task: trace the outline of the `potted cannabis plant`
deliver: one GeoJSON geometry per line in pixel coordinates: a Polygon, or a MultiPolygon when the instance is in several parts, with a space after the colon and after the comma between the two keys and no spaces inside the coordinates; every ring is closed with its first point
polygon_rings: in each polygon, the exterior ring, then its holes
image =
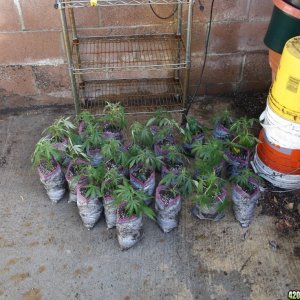
{"type": "Polygon", "coordinates": [[[124,147],[119,140],[111,139],[104,141],[102,148],[102,152],[101,150],[105,163],[105,166],[107,170],[113,169],[114,168],[118,170],[120,174],[124,176],[128,176],[128,152],[124,147]]]}
{"type": "Polygon", "coordinates": [[[203,128],[195,117],[189,116],[188,118],[187,116],[187,121],[183,128],[183,132],[182,136],[183,142],[183,147],[185,154],[189,155],[189,156],[193,155],[191,151],[194,144],[195,143],[203,143],[204,141],[204,137],[205,137],[203,128]]]}
{"type": "Polygon", "coordinates": [[[117,212],[117,223],[116,225],[117,229],[118,241],[122,250],[128,249],[135,245],[143,236],[143,214],[151,219],[154,219],[155,215],[152,209],[148,207],[145,201],[149,196],[140,190],[134,189],[130,184],[124,177],[123,184],[118,186],[114,192],[115,204],[118,207],[117,212]]]}
{"type": "Polygon", "coordinates": [[[226,110],[225,110],[220,113],[215,115],[212,120],[214,128],[213,131],[213,136],[218,139],[229,139],[231,135],[230,129],[234,121],[230,111],[226,110]]]}
{"type": "Polygon", "coordinates": [[[61,151],[61,159],[60,163],[62,163],[62,165],[66,165],[69,163],[69,159],[68,159],[66,154],[68,143],[68,138],[73,132],[75,128],[75,125],[70,121],[70,117],[65,117],[67,118],[61,118],[54,121],[55,122],[43,131],[43,134],[46,134],[46,138],[48,138],[52,145],[60,151],[61,151]]]}
{"type": "Polygon", "coordinates": [[[177,145],[168,145],[162,147],[163,151],[165,150],[169,153],[163,159],[161,170],[161,173],[162,177],[171,172],[172,173],[176,175],[177,175],[181,172],[183,168],[185,163],[189,161],[188,160],[185,155],[182,154],[181,148],[177,145]]]}
{"type": "Polygon", "coordinates": [[[85,134],[85,130],[87,126],[94,126],[96,123],[94,116],[88,111],[82,111],[77,117],[76,119],[78,124],[78,133],[80,136],[84,136],[85,134]]]}
{"type": "Polygon", "coordinates": [[[238,175],[241,170],[245,168],[248,168],[249,164],[251,151],[254,147],[259,141],[251,132],[252,127],[256,119],[249,119],[246,117],[242,117],[235,121],[231,126],[230,131],[234,134],[234,138],[228,143],[228,147],[225,150],[226,157],[229,164],[228,169],[228,173],[229,177],[231,176],[238,175]]]}
{"type": "Polygon", "coordinates": [[[103,111],[104,115],[102,118],[103,126],[103,137],[106,139],[115,139],[121,141],[123,141],[123,135],[122,130],[126,127],[125,112],[124,107],[118,102],[119,103],[114,103],[106,102],[106,106],[105,106],[103,111]]]}
{"type": "Polygon", "coordinates": [[[93,125],[89,124],[86,127],[85,132],[85,136],[83,144],[84,149],[85,148],[88,158],[89,156],[90,163],[92,166],[96,166],[100,164],[101,163],[103,158],[101,152],[101,148],[103,144],[103,139],[97,125],[93,125]]]}
{"type": "Polygon", "coordinates": [[[57,162],[61,160],[61,152],[51,144],[48,138],[43,138],[38,141],[35,147],[35,149],[31,159],[33,167],[37,167],[40,179],[45,188],[47,192],[48,196],[52,202],[56,203],[63,198],[66,191],[66,183],[64,174],[59,163],[57,162]]]}
{"type": "Polygon", "coordinates": [[[69,164],[66,172],[65,177],[67,181],[69,189],[69,198],[68,202],[77,202],[77,186],[82,184],[86,182],[87,178],[82,175],[84,169],[89,163],[88,158],[84,152],[82,144],[73,144],[74,140],[69,138],[68,148],[67,150],[68,156],[71,160],[69,164]]]}
{"type": "Polygon", "coordinates": [[[123,175],[119,173],[117,169],[113,168],[109,170],[108,170],[105,175],[101,187],[101,193],[103,197],[103,202],[106,224],[107,224],[107,228],[110,229],[116,226],[117,216],[117,208],[114,203],[115,199],[114,198],[114,192],[121,183],[123,179],[123,175]]]}
{"type": "Polygon", "coordinates": [[[224,181],[219,177],[218,177],[213,170],[212,172],[202,177],[198,177],[197,181],[194,181],[195,187],[195,194],[193,198],[195,205],[192,210],[192,212],[197,218],[202,219],[206,219],[210,220],[217,221],[221,220],[224,216],[224,209],[228,203],[227,192],[224,186],[224,181]]]}
{"type": "Polygon", "coordinates": [[[131,135],[133,143],[140,146],[140,147],[144,148],[149,147],[147,148],[152,148],[154,143],[154,138],[150,128],[144,125],[139,122],[134,122],[131,126],[131,135]]]}
{"type": "Polygon", "coordinates": [[[234,210],[235,217],[239,222],[242,227],[248,227],[252,221],[257,203],[261,195],[260,186],[259,187],[260,182],[260,178],[255,175],[250,169],[245,169],[240,172],[238,176],[231,176],[230,181],[234,183],[232,190],[233,212],[234,210]]]}
{"type": "Polygon", "coordinates": [[[157,222],[162,231],[166,233],[169,232],[178,226],[179,213],[181,209],[182,203],[183,198],[189,196],[193,191],[193,181],[189,171],[184,167],[179,174],[169,173],[162,178],[156,190],[155,203],[155,209],[157,216],[157,222]]]}
{"type": "Polygon", "coordinates": [[[128,159],[129,169],[130,181],[134,188],[141,190],[146,194],[150,196],[149,198],[145,199],[146,203],[150,204],[155,187],[155,170],[160,168],[161,162],[162,157],[156,156],[154,152],[147,148],[143,149],[139,146],[132,149],[129,153],[129,161],[128,159]]]}
{"type": "Polygon", "coordinates": [[[224,144],[222,140],[212,138],[203,144],[202,142],[196,142],[192,147],[192,152],[195,157],[195,178],[202,176],[215,170],[216,176],[221,176],[225,163],[224,144]]]}
{"type": "Polygon", "coordinates": [[[82,172],[82,176],[87,178],[86,182],[82,184],[77,186],[77,205],[79,212],[79,214],[85,227],[89,229],[93,228],[100,218],[103,210],[103,205],[100,199],[102,197],[101,188],[101,184],[103,180],[105,172],[104,166],[102,164],[96,167],[89,165],[84,168],[82,172]]]}
{"type": "Polygon", "coordinates": [[[153,135],[157,134],[159,130],[163,128],[173,122],[174,122],[170,113],[162,110],[156,110],[153,117],[149,119],[146,125],[150,130],[153,135]]]}

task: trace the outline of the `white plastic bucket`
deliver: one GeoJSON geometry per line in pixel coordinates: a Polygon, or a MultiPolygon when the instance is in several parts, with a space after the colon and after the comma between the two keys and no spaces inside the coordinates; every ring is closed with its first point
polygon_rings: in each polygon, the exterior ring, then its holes
{"type": "Polygon", "coordinates": [[[300,124],[291,122],[281,117],[274,112],[268,104],[267,105],[266,110],[262,113],[259,119],[261,125],[265,130],[268,140],[272,143],[279,146],[284,148],[295,149],[300,149],[300,124]]]}
{"type": "Polygon", "coordinates": [[[263,163],[260,159],[256,153],[252,162],[251,160],[251,164],[256,174],[261,177],[265,179],[271,183],[275,186],[284,189],[295,189],[300,188],[300,175],[296,175],[286,174],[275,171],[263,163]]]}

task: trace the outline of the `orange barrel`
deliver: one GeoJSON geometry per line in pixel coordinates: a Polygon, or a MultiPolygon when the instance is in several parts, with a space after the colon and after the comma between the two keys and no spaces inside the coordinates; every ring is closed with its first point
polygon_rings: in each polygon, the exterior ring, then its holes
{"type": "Polygon", "coordinates": [[[259,138],[260,142],[257,146],[257,154],[262,162],[270,168],[280,173],[298,175],[300,174],[300,150],[296,149],[283,148],[277,145],[271,143],[268,139],[266,133],[264,129],[260,130],[259,138]]]}
{"type": "Polygon", "coordinates": [[[283,56],[279,53],[278,53],[271,49],[269,49],[269,64],[272,70],[272,82],[274,82],[276,75],[280,62],[281,56],[283,56]]]}

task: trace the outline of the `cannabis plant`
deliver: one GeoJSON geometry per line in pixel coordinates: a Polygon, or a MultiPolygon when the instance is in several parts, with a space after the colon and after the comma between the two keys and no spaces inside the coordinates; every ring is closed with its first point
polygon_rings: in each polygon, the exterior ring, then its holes
{"type": "Polygon", "coordinates": [[[113,192],[121,182],[123,178],[119,171],[114,168],[111,169],[106,171],[101,186],[101,192],[103,196],[106,196],[108,194],[112,194],[113,192]]]}
{"type": "MultiPolygon", "coordinates": [[[[223,185],[224,187],[224,181],[215,174],[215,172],[211,172],[211,173],[206,175],[206,176],[199,177],[198,180],[194,181],[195,187],[195,194],[193,198],[194,201],[198,204],[200,208],[206,207],[210,207],[215,204],[218,200],[218,196],[222,193],[223,185]]],[[[226,200],[219,203],[218,204],[218,211],[222,211],[224,209],[228,202],[227,198],[226,200]]]]}
{"type": "Polygon", "coordinates": [[[141,168],[148,170],[154,170],[160,168],[162,157],[158,156],[156,156],[154,152],[150,149],[134,148],[134,150],[132,150],[130,154],[131,154],[128,162],[129,166],[129,168],[131,168],[135,166],[141,166],[141,168]]]}
{"type": "Polygon", "coordinates": [[[248,168],[241,170],[241,171],[238,176],[231,176],[229,180],[233,183],[239,186],[245,191],[249,193],[250,193],[257,188],[256,187],[251,181],[251,179],[258,183],[261,181],[261,178],[259,177],[249,169],[248,168]]]}
{"type": "Polygon", "coordinates": [[[194,185],[192,177],[189,171],[185,168],[183,168],[181,172],[177,175],[171,172],[165,175],[161,180],[159,184],[161,185],[165,185],[170,188],[168,189],[174,197],[178,194],[178,193],[184,197],[186,197],[192,194],[194,185]]]}
{"type": "Polygon", "coordinates": [[[151,148],[153,146],[154,142],[153,134],[152,134],[150,128],[142,124],[139,122],[134,122],[131,127],[131,134],[133,142],[138,145],[142,147],[147,147],[151,148]]]}
{"type": "Polygon", "coordinates": [[[218,123],[223,125],[225,127],[229,129],[232,125],[234,121],[232,115],[232,113],[228,110],[226,109],[219,112],[213,116],[212,121],[212,122],[215,127],[218,123]]]}
{"type": "Polygon", "coordinates": [[[96,167],[92,167],[91,165],[84,166],[82,170],[82,174],[81,175],[87,178],[88,184],[84,185],[83,189],[84,189],[86,198],[90,198],[102,197],[101,186],[101,184],[103,181],[105,173],[105,169],[103,165],[102,164],[96,167]]]}
{"type": "Polygon", "coordinates": [[[230,130],[235,136],[231,143],[232,148],[241,148],[241,147],[249,149],[253,148],[259,140],[251,133],[251,130],[255,121],[257,120],[253,119],[249,119],[246,117],[242,117],[235,121],[230,128],[230,130]]]}
{"type": "Polygon", "coordinates": [[[125,116],[125,112],[124,108],[121,104],[120,102],[116,103],[106,102],[106,106],[105,106],[103,111],[105,115],[103,117],[103,121],[113,127],[117,129],[123,129],[126,125],[125,116]]]}
{"type": "Polygon", "coordinates": [[[199,122],[195,117],[190,116],[188,117],[187,118],[187,122],[184,128],[183,129],[183,133],[182,131],[183,141],[185,143],[192,143],[193,141],[193,136],[197,135],[198,134],[203,133],[203,129],[199,122]]]}
{"type": "Polygon", "coordinates": [[[78,123],[83,122],[85,125],[86,126],[89,124],[94,125],[95,123],[95,119],[93,115],[88,111],[82,111],[77,117],[77,121],[78,123]]]}
{"type": "Polygon", "coordinates": [[[108,140],[104,141],[101,152],[106,161],[110,161],[114,162],[114,163],[124,167],[127,166],[128,162],[128,154],[123,147],[120,141],[113,139],[108,140]]]}
{"type": "Polygon", "coordinates": [[[145,215],[151,219],[155,219],[155,214],[153,210],[146,205],[145,200],[149,198],[149,196],[140,190],[135,190],[130,184],[127,179],[123,178],[123,185],[118,185],[113,194],[115,200],[114,204],[117,206],[121,205],[125,202],[125,206],[124,208],[127,216],[131,216],[135,215],[138,216],[145,215]]]}
{"type": "Polygon", "coordinates": [[[210,139],[209,141],[203,144],[204,143],[197,142],[193,145],[192,149],[192,153],[195,155],[196,161],[196,168],[200,170],[202,174],[206,174],[213,171],[214,169],[220,165],[225,156],[224,155],[224,144],[221,140],[215,139],[210,139]]]}
{"type": "Polygon", "coordinates": [[[97,125],[94,125],[88,124],[85,131],[86,135],[83,144],[84,149],[88,150],[99,149],[100,149],[103,143],[103,139],[101,135],[101,133],[98,128],[97,125]]]}
{"type": "Polygon", "coordinates": [[[178,145],[163,145],[162,148],[163,151],[164,149],[168,153],[164,159],[164,160],[167,164],[171,166],[182,165],[186,162],[188,162],[188,160],[186,156],[182,154],[182,152],[178,145]]]}
{"type": "Polygon", "coordinates": [[[35,147],[31,160],[33,167],[43,166],[46,170],[50,171],[53,170],[54,164],[53,166],[54,161],[60,161],[61,159],[61,154],[59,150],[53,147],[48,138],[43,138],[38,141],[38,142],[35,147]]]}

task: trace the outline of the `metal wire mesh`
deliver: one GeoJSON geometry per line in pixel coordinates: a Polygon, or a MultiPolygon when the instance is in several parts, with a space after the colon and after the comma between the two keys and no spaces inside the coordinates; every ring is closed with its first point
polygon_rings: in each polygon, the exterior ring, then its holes
{"type": "Polygon", "coordinates": [[[82,74],[93,73],[101,71],[107,72],[121,70],[138,70],[145,69],[150,70],[165,69],[182,69],[186,67],[185,56],[185,48],[182,39],[173,34],[164,34],[162,35],[126,36],[104,37],[80,38],[78,44],[74,44],[73,51],[75,64],[74,71],[75,74],[82,74]],[[80,54],[80,60],[77,54],[78,50],[80,54]]]}
{"type": "Polygon", "coordinates": [[[106,101],[113,102],[121,102],[127,109],[135,112],[142,111],[150,111],[159,108],[169,110],[182,110],[183,106],[182,99],[182,89],[179,81],[172,78],[158,78],[154,79],[126,79],[109,81],[107,80],[84,82],[79,85],[79,91],[82,109],[87,109],[95,111],[95,109],[101,109],[106,103],[106,101]]]}
{"type": "MultiPolygon", "coordinates": [[[[184,4],[190,2],[187,0],[177,0],[179,1],[173,0],[123,0],[98,0],[96,5],[94,6],[111,6],[128,5],[126,6],[132,5],[136,6],[137,5],[147,5],[151,4],[160,5],[177,4],[180,3],[184,4]]],[[[91,0],[71,1],[59,1],[61,7],[70,8],[78,8],[89,7],[91,6],[90,1],[91,0]]]]}

